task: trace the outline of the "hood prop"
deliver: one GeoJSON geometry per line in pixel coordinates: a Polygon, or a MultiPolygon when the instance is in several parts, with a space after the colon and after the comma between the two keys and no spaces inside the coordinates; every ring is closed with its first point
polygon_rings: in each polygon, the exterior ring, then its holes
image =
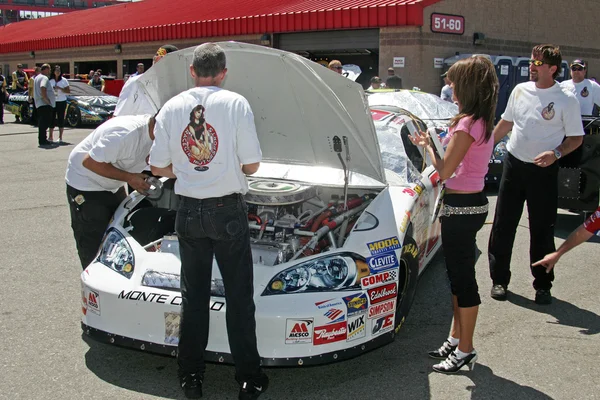
{"type": "MultiPolygon", "coordinates": [[[[337,155],[340,162],[343,168],[344,174],[344,210],[348,210],[347,201],[349,180],[349,172],[346,163],[341,155],[342,151],[342,141],[339,136],[333,136],[333,148],[337,155]]],[[[349,162],[351,158],[350,157],[348,140],[348,136],[343,136],[343,143],[345,147],[346,151],[346,161],[349,162]]]]}

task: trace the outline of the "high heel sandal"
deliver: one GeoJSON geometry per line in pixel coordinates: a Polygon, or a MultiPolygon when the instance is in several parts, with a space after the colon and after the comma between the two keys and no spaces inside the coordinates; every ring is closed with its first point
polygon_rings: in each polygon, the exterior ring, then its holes
{"type": "Polygon", "coordinates": [[[466,365],[471,372],[473,370],[478,357],[477,353],[474,349],[469,355],[464,358],[458,358],[454,350],[448,357],[448,358],[440,363],[433,366],[433,370],[437,372],[448,374],[452,374],[457,373],[460,369],[466,365]]]}
{"type": "Polygon", "coordinates": [[[457,347],[457,345],[453,346],[450,342],[449,340],[446,340],[438,350],[428,352],[429,357],[436,359],[441,359],[443,360],[447,358],[457,347]]]}

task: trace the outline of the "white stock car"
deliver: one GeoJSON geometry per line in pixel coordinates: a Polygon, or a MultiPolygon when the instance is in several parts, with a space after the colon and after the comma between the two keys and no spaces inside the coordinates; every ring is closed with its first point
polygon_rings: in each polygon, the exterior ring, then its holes
{"type": "MultiPolygon", "coordinates": [[[[415,293],[417,279],[440,246],[440,225],[433,216],[440,187],[438,175],[425,161],[413,166],[401,137],[403,124],[389,122],[390,118],[373,118],[361,86],[315,63],[294,54],[254,45],[231,42],[221,43],[227,54],[228,74],[223,86],[244,95],[252,105],[264,159],[258,172],[249,179],[248,205],[253,258],[258,348],[264,366],[291,366],[319,364],[347,359],[392,341],[407,316],[415,293]]],[[[87,335],[106,342],[147,351],[176,355],[180,306],[178,245],[173,223],[178,200],[173,191],[173,180],[164,179],[148,197],[135,192],[126,198],[115,213],[97,257],[81,275],[83,306],[82,329],[87,335]]],[[[170,70],[187,71],[193,56],[192,47],[168,55],[137,80],[138,95],[147,96],[157,109],[172,96],[192,86],[192,80],[183,73],[171,74],[170,70]]],[[[224,290],[216,262],[213,266],[210,330],[206,360],[232,363],[226,332],[224,290]]]]}

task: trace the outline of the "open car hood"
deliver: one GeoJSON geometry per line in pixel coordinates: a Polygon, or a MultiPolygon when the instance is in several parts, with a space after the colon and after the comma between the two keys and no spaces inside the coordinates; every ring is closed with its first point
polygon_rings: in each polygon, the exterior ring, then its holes
{"type": "MultiPolygon", "coordinates": [[[[324,168],[342,170],[342,164],[334,149],[334,138],[339,138],[342,143],[341,157],[351,173],[349,179],[351,186],[367,178],[386,184],[376,133],[362,87],[358,84],[320,65],[295,54],[262,46],[233,42],[218,43],[226,52],[228,70],[223,88],[239,93],[249,101],[253,111],[264,162],[273,164],[306,167],[302,180],[312,182],[324,168]]],[[[135,81],[138,91],[145,92],[157,110],[172,97],[194,86],[189,71],[195,47],[190,47],[167,55],[135,81]]],[[[343,184],[343,174],[335,174],[335,181],[328,184],[343,184]]]]}

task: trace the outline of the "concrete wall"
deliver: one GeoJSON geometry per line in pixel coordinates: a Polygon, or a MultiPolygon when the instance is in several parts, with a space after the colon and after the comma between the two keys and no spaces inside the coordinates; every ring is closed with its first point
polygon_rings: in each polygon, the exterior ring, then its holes
{"type": "Polygon", "coordinates": [[[433,68],[433,57],[452,57],[456,52],[465,53],[484,53],[492,55],[529,56],[533,46],[542,43],[552,43],[560,46],[564,59],[571,61],[576,58],[584,58],[589,64],[588,77],[600,77],[600,31],[597,20],[598,1],[592,0],[581,0],[569,2],[554,0],[531,0],[526,2],[521,0],[446,0],[425,8],[424,25],[420,28],[382,28],[380,35],[380,75],[386,77],[386,69],[392,65],[393,56],[406,56],[406,68],[396,70],[396,74],[402,77],[405,88],[419,87],[426,92],[438,93],[441,88],[440,70],[433,68]],[[430,29],[430,17],[432,12],[460,15],[465,18],[465,33],[461,36],[448,34],[432,33],[430,29]],[[482,32],[486,37],[484,45],[473,45],[473,32],[482,32]]]}

